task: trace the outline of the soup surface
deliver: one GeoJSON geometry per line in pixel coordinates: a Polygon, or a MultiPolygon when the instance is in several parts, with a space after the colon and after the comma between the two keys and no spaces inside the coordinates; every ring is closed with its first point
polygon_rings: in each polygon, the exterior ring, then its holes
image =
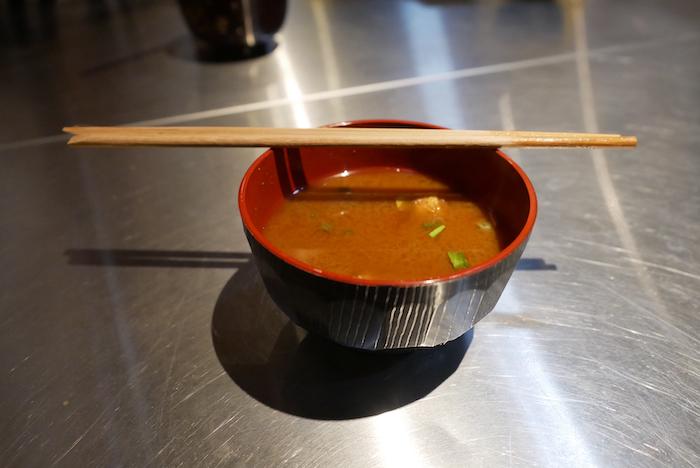
{"type": "Polygon", "coordinates": [[[341,174],[318,181],[284,203],[264,227],[264,233],[275,246],[294,257],[321,270],[368,279],[383,280],[421,280],[452,274],[461,269],[480,264],[495,256],[501,250],[494,224],[477,204],[450,190],[446,185],[422,174],[402,169],[382,168],[341,174]]]}

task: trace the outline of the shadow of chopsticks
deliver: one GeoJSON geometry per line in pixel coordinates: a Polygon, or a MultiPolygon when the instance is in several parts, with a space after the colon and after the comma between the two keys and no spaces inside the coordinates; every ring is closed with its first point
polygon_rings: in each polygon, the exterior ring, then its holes
{"type": "Polygon", "coordinates": [[[545,263],[547,262],[541,258],[521,258],[516,266],[516,270],[537,271],[537,270],[552,271],[557,270],[557,266],[554,264],[545,263]]]}
{"type": "Polygon", "coordinates": [[[170,267],[195,268],[237,268],[242,263],[248,262],[252,256],[248,253],[207,251],[157,250],[96,249],[68,249],[64,253],[68,258],[68,264],[73,265],[106,266],[170,267]]]}
{"type": "MultiPolygon", "coordinates": [[[[250,253],[236,252],[177,250],[139,250],[117,249],[68,249],[64,252],[70,265],[103,266],[167,267],[184,268],[237,268],[243,263],[250,261],[252,257],[250,253]]],[[[543,258],[522,258],[515,269],[528,271],[547,270],[557,270],[556,265],[547,263],[543,258]]]]}

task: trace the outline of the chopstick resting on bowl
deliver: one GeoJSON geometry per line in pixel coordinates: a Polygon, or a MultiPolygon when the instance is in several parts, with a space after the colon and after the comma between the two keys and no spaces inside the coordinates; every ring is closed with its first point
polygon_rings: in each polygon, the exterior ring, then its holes
{"type": "Polygon", "coordinates": [[[446,148],[473,147],[491,148],[500,147],[634,147],[637,143],[636,137],[613,134],[571,133],[524,131],[499,131],[387,128],[271,128],[249,127],[105,127],[76,126],[63,128],[65,132],[72,134],[68,144],[78,146],[177,146],[200,147],[300,147],[317,146],[328,147],[335,146],[358,147],[423,147],[446,148]]]}

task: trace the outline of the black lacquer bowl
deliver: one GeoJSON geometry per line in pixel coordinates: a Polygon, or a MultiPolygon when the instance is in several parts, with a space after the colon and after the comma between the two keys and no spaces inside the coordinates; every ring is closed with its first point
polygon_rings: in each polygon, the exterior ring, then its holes
{"type": "MultiPolygon", "coordinates": [[[[536,218],[537,202],[533,186],[521,168],[498,149],[312,148],[273,148],[262,154],[247,171],[241,184],[238,201],[245,232],[262,279],[272,299],[291,320],[308,331],[349,347],[371,350],[401,349],[436,346],[461,336],[493,309],[524,250],[536,218]],[[481,204],[494,218],[503,248],[499,254],[487,262],[451,275],[422,281],[374,281],[323,271],[290,256],[267,241],[262,228],[272,213],[293,193],[311,181],[339,173],[370,167],[401,167],[424,173],[444,181],[481,204]]],[[[347,127],[386,127],[439,128],[428,124],[401,121],[369,120],[335,124],[347,127]]]]}

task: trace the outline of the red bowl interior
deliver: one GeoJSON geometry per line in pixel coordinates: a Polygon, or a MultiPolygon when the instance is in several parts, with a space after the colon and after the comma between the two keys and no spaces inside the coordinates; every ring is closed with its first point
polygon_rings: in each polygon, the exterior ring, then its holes
{"type": "MultiPolygon", "coordinates": [[[[310,147],[306,148],[281,148],[268,150],[255,160],[244,176],[239,193],[239,207],[244,225],[260,244],[286,262],[312,274],[351,284],[405,286],[447,280],[467,276],[491,267],[505,258],[528,238],[535,220],[537,208],[536,196],[530,181],[521,168],[502,152],[494,149],[440,149],[332,148],[310,147]],[[419,281],[371,281],[321,270],[294,258],[277,248],[267,240],[262,229],[273,214],[287,198],[311,181],[349,171],[373,167],[397,167],[415,170],[442,181],[481,204],[495,219],[502,247],[501,252],[487,262],[446,276],[419,281]]],[[[364,120],[338,123],[332,126],[440,128],[429,124],[405,121],[364,120]]]]}

